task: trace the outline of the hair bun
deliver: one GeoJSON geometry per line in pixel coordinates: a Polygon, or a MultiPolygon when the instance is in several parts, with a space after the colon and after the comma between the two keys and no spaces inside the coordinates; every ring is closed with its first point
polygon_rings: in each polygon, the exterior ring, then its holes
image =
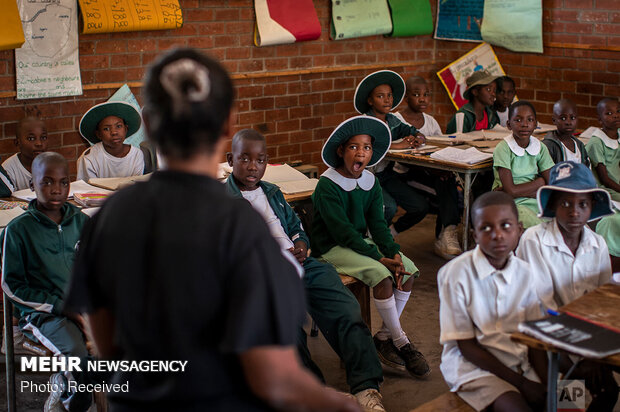
{"type": "Polygon", "coordinates": [[[172,62],[163,68],[160,77],[161,84],[165,91],[169,94],[173,101],[173,111],[176,116],[188,112],[191,108],[191,103],[201,102],[207,99],[211,90],[208,69],[194,60],[188,58],[184,58],[172,62]]]}

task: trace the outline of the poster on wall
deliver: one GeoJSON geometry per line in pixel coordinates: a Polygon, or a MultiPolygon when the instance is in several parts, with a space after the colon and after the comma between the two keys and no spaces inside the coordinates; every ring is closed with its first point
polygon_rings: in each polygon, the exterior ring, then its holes
{"type": "Polygon", "coordinates": [[[433,33],[433,19],[429,0],[388,0],[392,19],[393,30],[390,36],[394,37],[411,36],[429,34],[433,33]]]}
{"type": "Polygon", "coordinates": [[[79,65],[78,44],[77,3],[72,0],[56,0],[52,2],[45,0],[18,0],[18,4],[24,33],[26,41],[22,47],[15,50],[16,77],[17,87],[17,99],[25,99],[80,95],[82,94],[82,86],[79,65]]]}
{"type": "Polygon", "coordinates": [[[282,44],[288,44],[303,41],[315,40],[319,38],[321,34],[321,26],[315,9],[312,0],[298,0],[294,1],[286,0],[254,0],[256,20],[254,34],[254,44],[257,46],[264,46],[282,44]]]}
{"type": "Polygon", "coordinates": [[[542,22],[542,0],[484,0],[484,17],[481,29],[481,34],[484,41],[496,45],[504,47],[511,51],[543,53],[542,22]]]}
{"type": "Polygon", "coordinates": [[[480,30],[483,14],[484,4],[484,0],[437,0],[437,22],[434,35],[435,39],[466,41],[483,41],[480,30]]]}
{"type": "Polygon", "coordinates": [[[490,73],[498,75],[506,75],[491,46],[487,43],[483,43],[439,71],[437,75],[447,91],[452,102],[457,110],[469,101],[462,96],[466,89],[466,79],[475,72],[481,70],[488,70],[490,73]]]}
{"type": "Polygon", "coordinates": [[[332,0],[332,19],[330,33],[330,39],[337,40],[375,35],[388,34],[392,32],[393,27],[387,0],[332,0]]]}

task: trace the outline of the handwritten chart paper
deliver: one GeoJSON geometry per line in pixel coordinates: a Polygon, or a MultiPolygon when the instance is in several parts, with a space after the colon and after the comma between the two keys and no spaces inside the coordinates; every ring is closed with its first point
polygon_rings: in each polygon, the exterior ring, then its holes
{"type": "Polygon", "coordinates": [[[482,38],[489,43],[507,48],[512,51],[543,53],[542,24],[542,0],[486,0],[484,4],[484,17],[481,29],[482,38]]]}
{"type": "Polygon", "coordinates": [[[332,20],[330,36],[333,40],[340,40],[344,39],[383,34],[388,34],[392,32],[392,23],[389,8],[386,0],[332,0],[332,20]]]}
{"type": "Polygon", "coordinates": [[[286,44],[303,41],[314,40],[320,37],[321,33],[321,26],[315,9],[312,0],[298,0],[294,1],[286,0],[254,0],[256,18],[256,22],[254,34],[254,44],[257,46],[264,46],[282,44],[286,44]]]}
{"type": "Polygon", "coordinates": [[[87,34],[111,32],[145,31],[152,30],[174,29],[182,27],[183,23],[182,11],[178,0],[79,0],[83,21],[82,33],[87,34]]]}
{"type": "Polygon", "coordinates": [[[0,14],[0,50],[14,49],[20,47],[25,41],[20,17],[16,2],[12,0],[0,0],[2,11],[0,14]]]}
{"type": "Polygon", "coordinates": [[[437,0],[437,21],[434,38],[439,39],[465,41],[482,41],[480,27],[483,15],[484,4],[484,0],[437,0]]]}
{"type": "Polygon", "coordinates": [[[82,95],[82,89],[78,55],[77,4],[72,0],[56,0],[52,2],[45,0],[18,0],[18,5],[21,17],[24,34],[26,40],[23,46],[15,51],[17,94],[17,99],[45,98],[49,97],[82,95]]]}

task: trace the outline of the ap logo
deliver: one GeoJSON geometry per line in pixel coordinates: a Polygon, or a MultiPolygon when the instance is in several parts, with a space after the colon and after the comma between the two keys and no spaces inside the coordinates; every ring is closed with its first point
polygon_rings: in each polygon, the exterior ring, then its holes
{"type": "Polygon", "coordinates": [[[557,392],[558,400],[557,405],[558,407],[557,412],[585,412],[586,392],[584,380],[558,380],[557,392]]]}

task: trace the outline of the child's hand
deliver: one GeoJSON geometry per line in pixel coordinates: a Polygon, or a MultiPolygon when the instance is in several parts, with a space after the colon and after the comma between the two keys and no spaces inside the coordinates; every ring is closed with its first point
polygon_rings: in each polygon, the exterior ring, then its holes
{"type": "Polygon", "coordinates": [[[388,258],[384,257],[378,261],[383,264],[390,272],[394,274],[395,281],[399,290],[402,290],[402,286],[403,276],[411,274],[406,272],[403,264],[399,254],[396,254],[393,259],[388,258]]]}
{"type": "Polygon", "coordinates": [[[307,246],[305,242],[301,241],[297,241],[296,243],[295,241],[295,247],[291,251],[294,256],[301,265],[306,260],[308,251],[307,250],[307,246]]]}
{"type": "Polygon", "coordinates": [[[540,383],[535,382],[525,378],[524,377],[523,382],[519,387],[519,390],[526,400],[530,405],[536,405],[535,410],[540,410],[544,409],[546,398],[546,390],[545,386],[540,383]]]}

